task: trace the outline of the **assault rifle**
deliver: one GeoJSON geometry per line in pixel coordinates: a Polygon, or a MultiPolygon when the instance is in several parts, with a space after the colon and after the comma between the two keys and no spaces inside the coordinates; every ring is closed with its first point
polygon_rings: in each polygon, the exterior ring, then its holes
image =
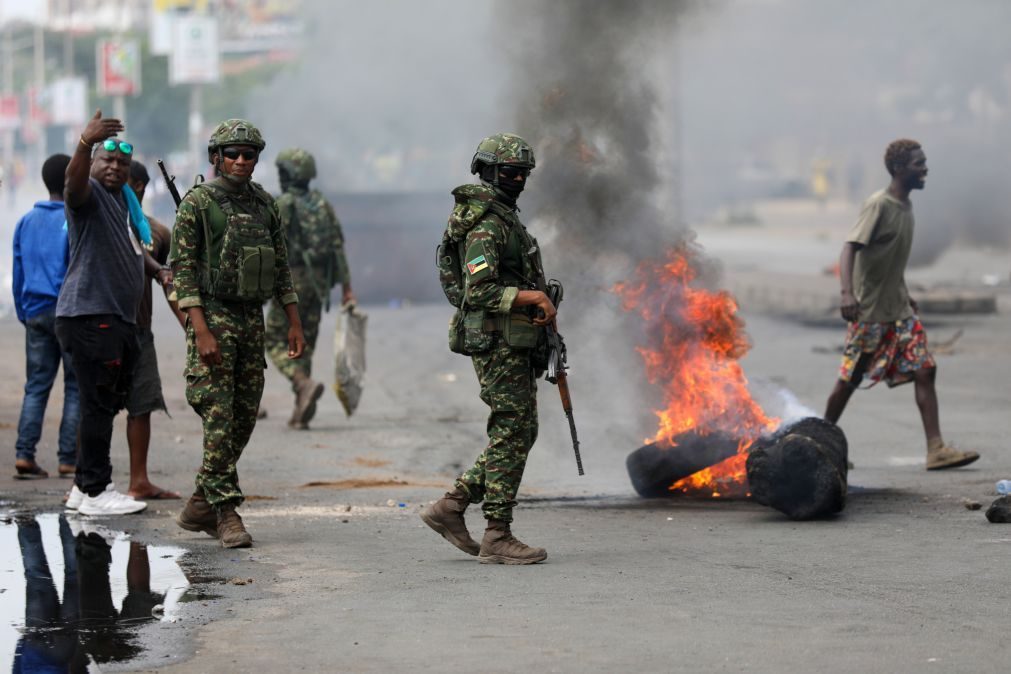
{"type": "Polygon", "coordinates": [[[177,209],[181,202],[181,197],[175,184],[176,177],[173,175],[169,175],[166,165],[162,159],[158,159],[157,164],[163,177],[177,209]]]}
{"type": "MultiPolygon", "coordinates": [[[[546,376],[547,381],[558,386],[563,409],[568,421],[579,476],[584,475],[570,394],[567,382],[567,351],[563,338],[551,323],[545,327],[549,352],[546,376]]],[[[554,279],[548,281],[544,290],[551,302],[557,309],[561,302],[564,294],[562,284],[558,281],[554,279]]]]}

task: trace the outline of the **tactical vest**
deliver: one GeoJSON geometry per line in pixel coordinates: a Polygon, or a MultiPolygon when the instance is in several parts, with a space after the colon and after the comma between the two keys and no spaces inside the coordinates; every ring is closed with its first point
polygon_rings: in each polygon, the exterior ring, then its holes
{"type": "Polygon", "coordinates": [[[499,261],[499,278],[501,285],[529,289],[536,289],[538,271],[540,264],[536,246],[523,227],[513,210],[495,200],[490,189],[480,185],[465,185],[453,190],[456,203],[437,251],[437,265],[441,285],[448,301],[458,310],[451,319],[449,330],[450,351],[467,355],[482,352],[490,348],[496,335],[501,335],[507,344],[516,348],[535,348],[543,330],[531,324],[531,311],[526,307],[508,314],[489,313],[466,305],[463,259],[467,233],[481,221],[491,215],[503,223],[507,232],[506,243],[499,261]]]}
{"type": "Polygon", "coordinates": [[[268,195],[260,189],[253,187],[254,198],[259,206],[254,214],[239,212],[225,190],[208,183],[203,183],[193,188],[201,198],[197,198],[202,215],[204,242],[204,259],[198,263],[200,293],[225,301],[262,302],[272,298],[274,288],[276,255],[268,223],[270,203],[268,195]],[[213,246],[212,231],[223,231],[220,247],[213,246]],[[211,250],[218,247],[218,255],[211,250]]]}
{"type": "Polygon", "coordinates": [[[321,193],[316,190],[311,190],[303,194],[290,193],[289,212],[290,230],[286,232],[289,243],[290,267],[308,265],[314,268],[322,268],[329,264],[332,265],[334,253],[340,240],[336,222],[321,193]],[[297,246],[298,251],[290,250],[297,246]]]}

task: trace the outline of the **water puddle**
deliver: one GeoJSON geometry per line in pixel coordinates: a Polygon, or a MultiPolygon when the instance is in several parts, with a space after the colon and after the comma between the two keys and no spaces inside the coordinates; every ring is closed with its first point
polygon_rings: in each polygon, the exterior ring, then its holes
{"type": "Polygon", "coordinates": [[[186,551],[178,547],[149,546],[129,540],[126,534],[106,529],[96,522],[70,514],[10,514],[0,521],[0,668],[11,662],[13,672],[59,671],[100,672],[104,664],[128,661],[142,655],[157,656],[153,651],[170,643],[168,639],[148,639],[141,643],[140,626],[146,623],[175,621],[189,583],[178,562],[186,551]]]}

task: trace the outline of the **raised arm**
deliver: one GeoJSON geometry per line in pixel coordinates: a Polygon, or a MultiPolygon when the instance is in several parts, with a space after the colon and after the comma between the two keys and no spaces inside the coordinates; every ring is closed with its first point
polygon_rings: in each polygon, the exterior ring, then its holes
{"type": "Polygon", "coordinates": [[[67,169],[64,195],[66,204],[72,208],[78,208],[89,199],[91,187],[89,183],[93,145],[113,136],[125,129],[120,120],[113,118],[102,118],[100,109],[95,114],[79,137],[75,150],[67,169]]]}

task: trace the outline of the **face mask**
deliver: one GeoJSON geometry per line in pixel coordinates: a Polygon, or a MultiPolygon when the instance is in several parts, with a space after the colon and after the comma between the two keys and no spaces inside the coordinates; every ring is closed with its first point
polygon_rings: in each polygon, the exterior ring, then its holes
{"type": "MultiPolygon", "coordinates": [[[[515,201],[522,192],[525,187],[526,179],[522,181],[517,181],[511,167],[504,167],[500,166],[498,172],[498,183],[497,187],[510,198],[515,201]]],[[[496,171],[494,166],[484,166],[481,171],[481,179],[485,182],[493,185],[496,178],[496,171]]],[[[524,170],[526,174],[524,178],[529,177],[529,170],[524,170]]]]}
{"type": "Polygon", "coordinates": [[[515,201],[522,192],[525,186],[525,182],[502,182],[500,179],[499,189],[515,201]]]}

